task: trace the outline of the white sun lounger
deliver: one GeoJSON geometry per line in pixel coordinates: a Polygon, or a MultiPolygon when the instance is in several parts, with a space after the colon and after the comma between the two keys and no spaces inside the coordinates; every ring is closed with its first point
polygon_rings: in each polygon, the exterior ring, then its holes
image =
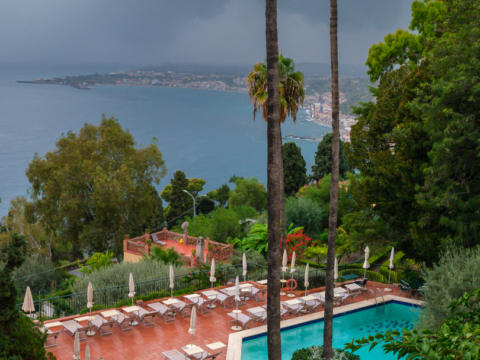
{"type": "Polygon", "coordinates": [[[139,310],[138,311],[138,315],[139,315],[137,320],[142,322],[144,326],[153,325],[154,325],[154,320],[155,316],[160,312],[158,310],[150,311],[149,311],[142,308],[139,310]],[[149,323],[145,321],[148,319],[150,319],[149,323]]]}
{"type": "Polygon", "coordinates": [[[112,328],[116,321],[115,319],[111,317],[107,320],[102,317],[98,315],[94,315],[92,320],[90,322],[91,326],[93,326],[97,327],[97,331],[99,331],[102,337],[104,335],[112,334],[112,328]],[[110,326],[110,331],[108,332],[103,332],[103,328],[108,328],[106,327],[110,326]]]}
{"type": "Polygon", "coordinates": [[[163,317],[165,322],[172,321],[174,321],[176,315],[178,311],[178,309],[174,307],[170,308],[165,305],[158,302],[148,304],[149,307],[156,311],[163,317]],[[170,317],[169,321],[166,317],[170,317]]]}
{"type": "Polygon", "coordinates": [[[256,322],[260,320],[261,321],[262,321],[262,317],[258,316],[252,316],[250,317],[244,314],[240,313],[228,313],[227,315],[232,318],[228,322],[237,321],[237,319],[239,323],[241,323],[244,328],[248,329],[248,325],[250,324],[254,324],[256,328],[256,322]]]}
{"type": "Polygon", "coordinates": [[[70,321],[63,322],[62,325],[66,330],[70,332],[73,337],[77,331],[78,333],[79,331],[79,336],[80,340],[85,340],[87,339],[86,332],[90,329],[90,325],[84,326],[83,326],[79,324],[73,320],[68,320],[70,321]],[[84,337],[82,337],[82,332],[84,335],[84,337]]]}

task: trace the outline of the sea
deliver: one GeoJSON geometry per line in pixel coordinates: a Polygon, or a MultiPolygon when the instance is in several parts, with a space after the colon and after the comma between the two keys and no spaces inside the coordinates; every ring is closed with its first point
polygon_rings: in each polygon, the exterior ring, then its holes
{"type": "MultiPolygon", "coordinates": [[[[195,177],[205,179],[204,193],[227,183],[232,175],[257,178],[266,185],[267,173],[267,127],[260,115],[253,122],[253,108],[247,94],[230,92],[176,88],[111,86],[96,86],[91,90],[80,90],[69,86],[29,84],[18,84],[17,80],[32,80],[70,75],[80,75],[118,71],[126,68],[115,65],[99,65],[69,66],[0,64],[0,217],[7,214],[11,199],[22,195],[28,197],[29,182],[24,172],[36,153],[41,157],[55,148],[55,142],[69,131],[77,132],[85,123],[99,125],[102,114],[116,117],[124,129],[128,129],[134,137],[138,147],[147,146],[155,138],[165,161],[168,173],[157,187],[160,192],[169,183],[174,171],[183,170],[189,178],[195,177]]],[[[282,127],[283,135],[322,138],[331,128],[309,121],[306,111],[302,109],[297,116],[296,124],[289,118],[282,127]]],[[[312,140],[284,139],[284,142],[294,142],[301,147],[309,174],[314,161],[314,156],[318,143],[312,140]]]]}

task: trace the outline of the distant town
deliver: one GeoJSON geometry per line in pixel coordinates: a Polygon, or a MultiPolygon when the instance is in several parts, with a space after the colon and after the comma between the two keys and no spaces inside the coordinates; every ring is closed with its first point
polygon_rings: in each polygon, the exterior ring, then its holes
{"type": "MultiPolygon", "coordinates": [[[[98,74],[75,76],[65,76],[48,79],[41,78],[33,81],[17,81],[20,83],[62,85],[69,86],[84,90],[90,90],[97,85],[136,86],[147,86],[170,87],[207,90],[228,91],[246,93],[248,89],[244,72],[213,74],[202,72],[198,73],[192,72],[182,72],[165,69],[146,68],[138,70],[124,70],[107,74],[98,74]]],[[[312,121],[327,126],[331,126],[332,120],[332,96],[330,90],[330,77],[320,77],[316,75],[305,76],[305,88],[306,96],[303,106],[307,112],[307,121],[312,121]]],[[[367,88],[368,84],[365,78],[345,78],[340,80],[340,88],[345,90],[340,93],[340,127],[341,139],[345,142],[350,142],[350,128],[358,121],[351,114],[351,106],[356,105],[358,101],[370,101],[372,98],[367,88]]],[[[284,138],[319,141],[322,139],[310,138],[304,138],[290,134],[284,138]]]]}

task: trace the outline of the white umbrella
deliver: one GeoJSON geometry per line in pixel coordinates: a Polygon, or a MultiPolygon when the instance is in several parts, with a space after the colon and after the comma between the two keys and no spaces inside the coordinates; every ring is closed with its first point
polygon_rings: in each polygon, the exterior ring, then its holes
{"type": "MultiPolygon", "coordinates": [[[[296,256],[295,251],[293,251],[291,263],[291,270],[290,268],[291,276],[292,281],[293,279],[293,273],[296,271],[295,266],[295,258],[296,256]]],[[[295,297],[295,295],[293,293],[293,287],[291,287],[290,290],[290,294],[286,295],[289,297],[295,297]]]]}
{"type": "Polygon", "coordinates": [[[22,309],[25,312],[27,312],[31,315],[32,312],[35,312],[35,309],[32,296],[31,293],[30,287],[28,286],[27,286],[23,304],[22,309]]]}
{"type": "MultiPolygon", "coordinates": [[[[91,310],[93,306],[93,287],[91,282],[89,282],[87,290],[87,308],[91,309],[90,310],[90,317],[91,315],[91,310]]],[[[90,327],[90,330],[86,332],[86,335],[89,336],[93,336],[96,334],[90,327]]]]}
{"type": "Polygon", "coordinates": [[[189,348],[192,348],[196,346],[194,345],[193,344],[193,335],[195,334],[196,330],[196,319],[197,321],[196,314],[196,307],[193,307],[191,311],[190,326],[189,330],[188,331],[191,335],[191,344],[186,346],[189,348]]]}
{"type": "Polygon", "coordinates": [[[134,274],[130,273],[129,280],[129,292],[128,297],[131,298],[132,298],[132,307],[133,305],[133,299],[136,293],[135,292],[135,287],[134,282],[133,275],[134,274]]]}
{"type": "Polygon", "coordinates": [[[394,267],[394,255],[395,257],[394,247],[392,247],[391,252],[390,259],[389,270],[389,274],[388,285],[387,289],[384,290],[386,291],[392,291],[389,286],[390,286],[391,271],[394,267]]]}
{"type": "Polygon", "coordinates": [[[364,274],[364,278],[366,278],[366,272],[369,267],[370,269],[370,265],[368,261],[370,252],[368,245],[365,249],[365,260],[363,266],[363,267],[365,270],[364,274]]]}
{"type": "Polygon", "coordinates": [[[80,348],[79,331],[75,332],[74,345],[74,354],[73,359],[76,360],[80,360],[79,351],[80,353],[80,348]]]}
{"type": "Polygon", "coordinates": [[[173,298],[174,279],[174,272],[173,267],[174,266],[170,265],[169,270],[169,277],[171,293],[171,298],[173,298]]]}
{"type": "Polygon", "coordinates": [[[307,289],[309,285],[309,264],[307,263],[305,271],[305,283],[304,281],[305,289],[305,296],[307,296],[307,289]]]}
{"type": "Polygon", "coordinates": [[[282,265],[282,275],[281,286],[281,290],[280,295],[286,295],[283,291],[283,285],[285,281],[284,279],[285,277],[285,272],[287,271],[288,267],[288,258],[286,249],[285,249],[283,254],[282,265]]]}
{"type": "Polygon", "coordinates": [[[215,260],[216,259],[212,258],[210,274],[210,281],[212,284],[212,290],[213,288],[213,283],[216,282],[215,273],[215,260]]]}
{"type": "Polygon", "coordinates": [[[335,286],[336,284],[336,280],[337,280],[339,275],[338,274],[338,262],[337,258],[335,258],[334,267],[334,274],[335,286]]]}
{"type": "Polygon", "coordinates": [[[85,360],[90,360],[90,351],[88,343],[86,346],[85,353],[85,360]]]}
{"type": "Polygon", "coordinates": [[[235,295],[234,299],[236,303],[236,310],[234,311],[236,314],[236,325],[232,327],[232,330],[239,331],[237,330],[242,330],[242,327],[238,326],[238,303],[240,300],[240,293],[239,282],[239,278],[240,277],[236,276],[235,287],[235,295]]]}

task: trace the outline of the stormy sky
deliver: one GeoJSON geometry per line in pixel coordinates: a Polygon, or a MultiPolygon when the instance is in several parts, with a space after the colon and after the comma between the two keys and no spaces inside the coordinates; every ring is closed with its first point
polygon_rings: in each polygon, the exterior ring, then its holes
{"type": "MultiPolygon", "coordinates": [[[[264,0],[2,0],[0,16],[0,63],[113,64],[156,65],[167,62],[222,64],[250,64],[265,58],[264,11],[264,0]]],[[[360,65],[364,63],[370,46],[382,40],[386,34],[400,28],[408,28],[411,0],[339,0],[339,59],[342,64],[360,65]]],[[[329,62],[329,0],[278,0],[279,47],[283,53],[299,62],[329,62]]]]}

